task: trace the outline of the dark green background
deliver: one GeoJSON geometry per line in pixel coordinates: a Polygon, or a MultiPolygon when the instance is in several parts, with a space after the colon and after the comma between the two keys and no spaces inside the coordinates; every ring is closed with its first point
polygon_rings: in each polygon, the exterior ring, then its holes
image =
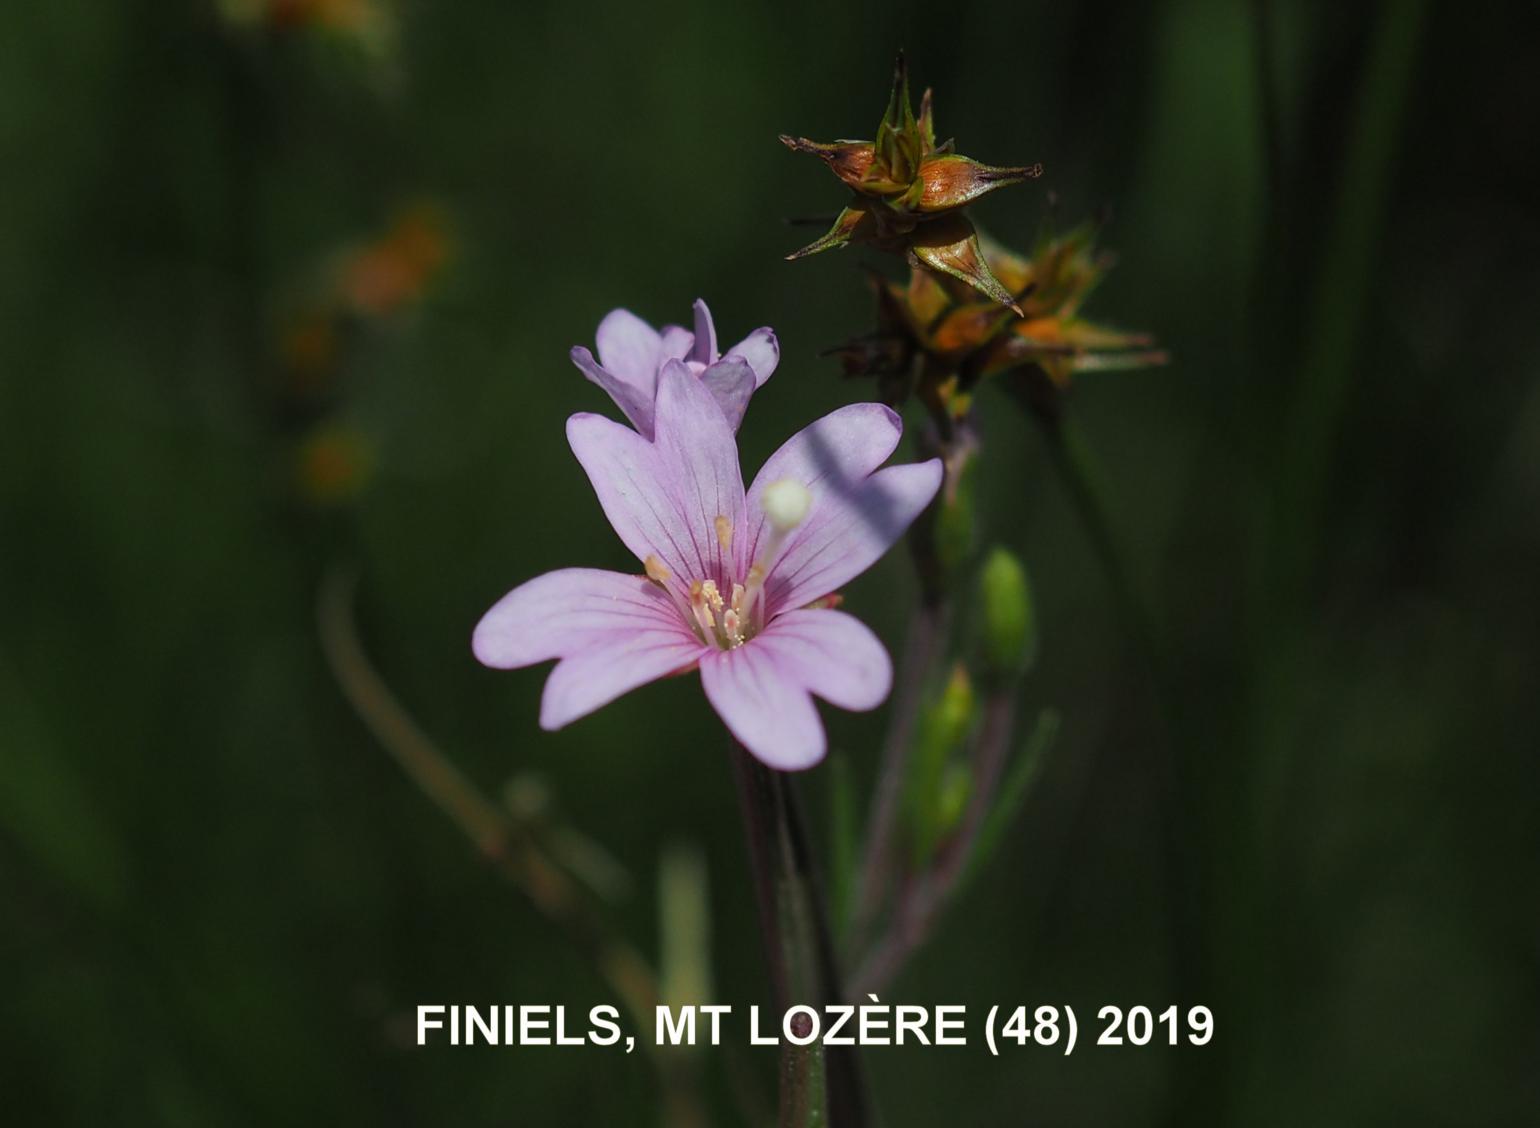
{"type": "MultiPolygon", "coordinates": [[[[606,406],[565,359],[612,306],[660,322],[704,296],[727,340],[771,323],[781,334],[780,373],[756,401],[742,435],[747,466],[816,414],[868,392],[817,352],[864,329],[870,311],[853,250],[789,265],[787,216],[832,209],[840,190],[816,163],[785,152],[779,130],[818,138],[868,134],[880,112],[895,46],[968,154],[1000,163],[1043,161],[1042,182],[999,193],[979,217],[1005,240],[1038,230],[1051,190],[1066,224],[1105,204],[1121,261],[1089,312],[1151,331],[1173,352],[1166,370],[1084,377],[1071,407],[1102,464],[1132,573],[1155,607],[1169,723],[1036,433],[992,390],[985,390],[983,488],[990,535],[1028,563],[1040,603],[1042,658],[1024,688],[1027,706],[1057,705],[1064,733],[1025,812],[988,870],[886,1000],[962,1004],[1072,1002],[1083,1020],[1075,1056],[885,1049],[867,1054],[887,1124],[1534,1124],[1538,1102],[1536,725],[1540,722],[1540,131],[1533,39],[1519,31],[1525,5],[1164,3],[404,5],[391,73],[312,41],[246,42],[224,32],[205,5],[168,0],[8,4],[0,17],[0,1098],[10,1124],[658,1123],[658,1092],[642,1057],[593,1050],[415,1050],[399,1035],[418,1002],[562,1002],[583,1009],[613,997],[558,932],[482,864],[384,755],[349,711],[319,657],[313,593],[329,560],[362,569],[361,618],[376,662],[420,722],[489,790],[522,772],[543,775],[574,820],[631,868],[637,887],[620,920],[644,950],[656,949],[655,863],[675,840],[708,852],[718,997],[764,1002],[757,931],[720,727],[690,678],[645,689],[556,735],[535,728],[541,672],[490,673],[471,661],[467,638],[478,615],[509,587],[545,568],[627,565],[561,435],[571,411],[606,406]],[[434,198],[454,223],[456,253],[424,304],[351,351],[344,413],[381,444],[370,490],[347,512],[317,515],[285,490],[290,423],[274,411],[275,323],[294,288],[334,250],[379,229],[402,198],[434,198]],[[1098,1006],[1203,1002],[1218,1016],[1207,1050],[1094,1049],[1083,1028],[1098,1006]],[[1276,128],[1269,132],[1258,61],[1270,60],[1276,128]]],[[[896,647],[913,588],[903,552],[849,588],[850,605],[896,647]]],[[[827,713],[833,739],[868,782],[882,721],[827,713]]],[[[813,810],[826,809],[826,772],[806,781],[813,810]]],[[[707,1075],[725,1123],[720,1062],[707,1075]]]]}

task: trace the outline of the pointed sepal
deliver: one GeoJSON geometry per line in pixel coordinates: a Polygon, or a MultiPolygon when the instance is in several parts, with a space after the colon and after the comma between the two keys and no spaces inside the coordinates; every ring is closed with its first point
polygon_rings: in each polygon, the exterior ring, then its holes
{"type": "Polygon", "coordinates": [[[971,222],[961,215],[955,214],[927,224],[916,230],[909,252],[920,265],[965,283],[992,300],[1011,309],[1021,317],[1022,312],[1014,297],[993,274],[980,247],[977,234],[971,222]]]}
{"type": "Polygon", "coordinates": [[[839,179],[853,190],[861,190],[864,181],[872,170],[876,149],[871,141],[837,141],[830,143],[817,142],[804,138],[782,134],[778,137],[784,145],[795,152],[808,153],[821,159],[839,179]]]}
{"type": "Polygon", "coordinates": [[[802,258],[824,251],[840,247],[861,236],[866,228],[871,226],[871,216],[869,208],[863,203],[856,203],[844,209],[836,219],[833,226],[826,234],[808,245],[786,256],[788,261],[802,258]]]}
{"type": "Polygon", "coordinates": [[[920,164],[917,180],[921,187],[914,204],[915,209],[928,215],[963,207],[993,190],[1040,177],[1042,173],[1042,164],[1019,167],[1004,167],[990,166],[958,154],[948,153],[928,157],[920,164]]]}
{"type": "Polygon", "coordinates": [[[928,154],[936,151],[934,121],[933,90],[927,87],[922,95],[920,110],[917,122],[923,146],[923,151],[928,154]]]}
{"type": "Polygon", "coordinates": [[[913,177],[924,154],[919,130],[913,113],[908,82],[907,65],[903,52],[899,52],[895,60],[893,82],[888,105],[876,135],[875,147],[878,158],[884,165],[891,179],[900,184],[907,184],[913,177]]]}

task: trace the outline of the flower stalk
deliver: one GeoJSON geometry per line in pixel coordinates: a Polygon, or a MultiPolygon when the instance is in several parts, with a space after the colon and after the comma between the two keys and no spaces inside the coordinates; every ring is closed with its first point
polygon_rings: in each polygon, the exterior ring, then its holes
{"type": "Polygon", "coordinates": [[[317,612],[322,649],[346,698],[371,732],[419,789],[460,828],[472,845],[547,916],[563,928],[614,989],[634,1021],[649,1025],[659,996],[655,973],[640,953],[602,921],[577,883],[548,857],[520,819],[482,793],[434,743],[392,695],[362,648],[351,611],[356,577],[335,567],[325,578],[318,597],[317,612]]]}
{"type": "MultiPolygon", "coordinates": [[[[735,742],[732,757],[770,976],[774,1009],[778,1015],[800,1002],[818,1008],[843,1001],[831,933],[802,815],[790,776],[769,768],[735,742]]],[[[854,1047],[823,1048],[817,1041],[801,1047],[783,1038],[780,1048],[779,1083],[779,1126],[786,1128],[831,1124],[839,1128],[864,1128],[867,1122],[867,1103],[859,1062],[854,1047]]]]}

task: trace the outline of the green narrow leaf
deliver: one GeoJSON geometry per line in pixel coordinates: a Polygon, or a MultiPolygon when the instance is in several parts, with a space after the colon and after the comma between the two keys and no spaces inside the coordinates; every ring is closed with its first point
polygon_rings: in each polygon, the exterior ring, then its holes
{"type": "Polygon", "coordinates": [[[959,883],[959,890],[967,886],[975,875],[990,859],[1022,807],[1038,778],[1042,764],[1058,733],[1062,717],[1056,709],[1046,707],[1039,714],[1027,742],[1006,776],[997,798],[981,828],[971,856],[967,862],[963,879],[959,883]]]}

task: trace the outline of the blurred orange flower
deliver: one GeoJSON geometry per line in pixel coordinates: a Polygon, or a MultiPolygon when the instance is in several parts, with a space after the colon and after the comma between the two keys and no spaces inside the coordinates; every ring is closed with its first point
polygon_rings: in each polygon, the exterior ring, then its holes
{"type": "Polygon", "coordinates": [[[430,204],[417,204],[401,211],[384,235],[343,255],[338,268],[336,289],[343,304],[363,315],[381,317],[395,313],[420,298],[448,257],[449,245],[445,222],[439,210],[430,204]]]}
{"type": "Polygon", "coordinates": [[[355,498],[369,481],[375,464],[375,451],[372,443],[355,427],[339,423],[328,423],[314,429],[302,441],[297,452],[295,467],[295,486],[301,498],[309,504],[322,507],[340,504],[355,498]]]}

